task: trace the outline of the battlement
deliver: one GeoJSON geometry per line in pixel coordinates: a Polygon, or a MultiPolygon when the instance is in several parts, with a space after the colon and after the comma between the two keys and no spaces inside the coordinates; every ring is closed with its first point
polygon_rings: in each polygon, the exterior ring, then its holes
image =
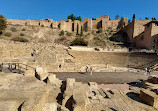
{"type": "MultiPolygon", "coordinates": [[[[34,21],[36,20],[19,20],[11,19],[7,19],[8,24],[17,25],[17,24],[20,25],[37,26],[48,27],[52,27],[53,29],[57,29],[71,32],[74,31],[74,32],[77,31],[77,23],[79,27],[79,31],[80,30],[82,26],[84,30],[96,30],[100,28],[103,28],[101,29],[105,30],[109,27],[113,28],[111,29],[116,29],[119,24],[119,20],[109,20],[109,15],[104,15],[100,16],[100,18],[96,18],[96,20],[93,20],[89,18],[84,18],[83,21],[74,20],[73,22],[70,18],[68,21],[64,20],[59,21],[55,21],[51,19],[40,20],[34,21]]],[[[125,18],[124,21],[127,26],[127,24],[128,18],[125,18]]]]}

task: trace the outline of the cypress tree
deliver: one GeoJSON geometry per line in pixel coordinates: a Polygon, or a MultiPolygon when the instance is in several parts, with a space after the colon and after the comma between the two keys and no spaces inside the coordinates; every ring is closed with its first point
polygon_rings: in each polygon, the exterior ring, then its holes
{"type": "Polygon", "coordinates": [[[79,35],[79,26],[77,22],[77,34],[75,35],[79,35]]]}
{"type": "Polygon", "coordinates": [[[81,25],[81,31],[80,36],[83,36],[83,27],[81,25]]]}

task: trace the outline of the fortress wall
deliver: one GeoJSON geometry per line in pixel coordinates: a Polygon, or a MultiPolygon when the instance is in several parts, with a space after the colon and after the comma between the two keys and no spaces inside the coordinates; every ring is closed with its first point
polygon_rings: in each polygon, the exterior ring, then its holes
{"type": "Polygon", "coordinates": [[[29,20],[27,20],[26,23],[26,25],[35,26],[39,26],[39,21],[29,20]]]}
{"type": "Polygon", "coordinates": [[[151,36],[152,24],[149,24],[149,26],[145,25],[147,26],[143,26],[145,27],[144,34],[143,38],[144,46],[146,49],[152,49],[152,43],[150,42],[152,42],[151,38],[152,40],[151,36]]]}
{"type": "Polygon", "coordinates": [[[104,15],[100,16],[101,20],[105,19],[103,20],[108,21],[109,21],[109,15],[104,15]]]}
{"type": "Polygon", "coordinates": [[[46,21],[43,21],[43,25],[47,27],[50,27],[52,23],[53,22],[48,21],[50,22],[46,21]]]}
{"type": "Polygon", "coordinates": [[[93,20],[92,19],[88,19],[87,24],[87,28],[88,30],[92,30],[93,29],[92,24],[93,26],[93,20]]]}
{"type": "Polygon", "coordinates": [[[141,48],[145,48],[144,41],[144,33],[139,34],[136,38],[135,36],[134,40],[136,47],[141,48]]]}
{"type": "Polygon", "coordinates": [[[58,24],[60,24],[56,21],[53,21],[52,24],[52,28],[54,29],[58,29],[58,24]]]}
{"type": "Polygon", "coordinates": [[[135,39],[135,41],[136,47],[149,49],[153,49],[153,45],[152,47],[153,42],[152,44],[153,40],[151,40],[155,38],[152,38],[152,36],[157,35],[158,29],[156,26],[154,29],[154,24],[150,23],[150,24],[144,26],[145,28],[144,32],[139,35],[133,39],[135,39]]]}
{"type": "Polygon", "coordinates": [[[72,32],[72,22],[65,22],[65,31],[72,32]]]}
{"type": "Polygon", "coordinates": [[[100,28],[102,28],[101,21],[101,19],[97,19],[99,20],[92,20],[92,30],[96,30],[100,28]]]}
{"type": "Polygon", "coordinates": [[[124,27],[126,28],[122,29],[126,32],[129,38],[131,43],[134,43],[133,35],[134,31],[134,22],[129,23],[127,26],[124,27]]]}
{"type": "Polygon", "coordinates": [[[118,24],[120,20],[111,20],[107,23],[108,25],[106,26],[113,28],[111,29],[116,29],[118,26],[118,24]]]}
{"type": "Polygon", "coordinates": [[[25,25],[26,21],[24,20],[11,19],[7,19],[7,24],[18,25],[16,24],[21,25],[25,25]]]}
{"type": "Polygon", "coordinates": [[[77,20],[74,20],[74,31],[77,32],[77,23],[79,27],[79,34],[80,32],[81,26],[81,22],[77,20]]]}
{"type": "Polygon", "coordinates": [[[142,33],[143,32],[145,28],[144,25],[151,21],[152,20],[135,20],[134,23],[134,32],[133,37],[135,37],[142,33]]]}
{"type": "Polygon", "coordinates": [[[128,18],[124,18],[125,26],[128,25],[128,18]]]}
{"type": "Polygon", "coordinates": [[[158,24],[157,26],[154,22],[152,25],[151,36],[154,36],[158,34],[158,24]]]}
{"type": "Polygon", "coordinates": [[[63,20],[61,21],[59,21],[60,26],[60,30],[64,30],[65,32],[65,21],[63,20]]]}
{"type": "MultiPolygon", "coordinates": [[[[13,24],[29,25],[34,26],[42,26],[42,25],[47,27],[51,27],[55,29],[58,29],[68,31],[75,31],[76,33],[77,29],[77,22],[79,25],[79,31],[82,25],[83,26],[83,30],[87,29],[90,30],[96,30],[100,28],[102,28],[106,30],[108,27],[112,27],[112,29],[116,29],[118,25],[118,20],[109,20],[109,16],[108,15],[104,15],[99,18],[96,18],[96,20],[93,20],[88,18],[84,18],[84,21],[82,22],[77,20],[73,21],[69,19],[68,22],[63,20],[59,21],[55,21],[51,19],[41,20],[36,21],[32,20],[23,21],[19,20],[8,19],[8,23],[13,24]]],[[[125,22],[127,22],[128,18],[125,18],[125,22]]]]}

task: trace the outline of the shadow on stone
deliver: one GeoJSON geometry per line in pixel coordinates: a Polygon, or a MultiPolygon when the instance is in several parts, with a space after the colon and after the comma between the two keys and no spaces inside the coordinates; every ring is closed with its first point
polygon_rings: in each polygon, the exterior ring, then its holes
{"type": "Polygon", "coordinates": [[[113,108],[109,108],[113,111],[117,111],[117,110],[113,108]]]}
{"type": "Polygon", "coordinates": [[[24,102],[18,107],[18,111],[23,111],[21,110],[23,103],[24,105],[24,102]]]}
{"type": "Polygon", "coordinates": [[[67,101],[65,105],[65,107],[69,109],[71,111],[73,111],[74,107],[73,108],[73,104],[75,104],[75,99],[74,101],[73,96],[71,96],[67,101]]]}
{"type": "Polygon", "coordinates": [[[60,88],[61,92],[62,93],[59,93],[56,99],[58,104],[62,105],[62,100],[64,99],[63,96],[64,92],[66,89],[66,81],[62,81],[62,84],[60,88]]]}
{"type": "Polygon", "coordinates": [[[126,94],[127,96],[133,100],[138,101],[136,102],[141,102],[142,104],[142,102],[139,97],[139,94],[134,92],[130,92],[126,94]]]}

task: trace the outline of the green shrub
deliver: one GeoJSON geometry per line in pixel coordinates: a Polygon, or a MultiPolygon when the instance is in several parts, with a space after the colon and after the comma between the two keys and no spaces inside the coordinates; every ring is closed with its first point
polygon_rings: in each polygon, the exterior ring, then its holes
{"type": "Polygon", "coordinates": [[[20,33],[20,36],[25,36],[25,34],[24,33],[20,33]]]}
{"type": "Polygon", "coordinates": [[[66,34],[67,36],[71,36],[74,35],[70,32],[67,32],[66,34]]]}
{"type": "Polygon", "coordinates": [[[62,30],[59,35],[62,36],[64,36],[65,32],[62,30]]]}
{"type": "Polygon", "coordinates": [[[14,41],[24,42],[28,42],[28,40],[24,38],[18,37],[13,37],[15,38],[10,39],[14,41]]]}
{"type": "Polygon", "coordinates": [[[86,41],[82,38],[80,37],[75,38],[73,41],[72,41],[70,45],[73,46],[87,46],[88,45],[88,41],[86,41]]]}
{"type": "Polygon", "coordinates": [[[7,22],[4,16],[2,15],[0,15],[0,34],[2,34],[2,30],[6,30],[4,29],[7,28],[7,22]]]}
{"type": "Polygon", "coordinates": [[[11,33],[7,32],[3,35],[5,36],[10,37],[12,36],[11,33]]]}
{"type": "Polygon", "coordinates": [[[88,30],[88,28],[85,28],[85,32],[89,31],[88,30]]]}
{"type": "Polygon", "coordinates": [[[23,28],[22,31],[25,31],[25,28],[23,28]]]}
{"type": "Polygon", "coordinates": [[[16,32],[17,31],[15,27],[11,27],[11,31],[14,32],[16,32]]]}
{"type": "Polygon", "coordinates": [[[92,31],[92,34],[95,35],[96,35],[95,31],[92,31]]]}
{"type": "Polygon", "coordinates": [[[63,41],[67,39],[68,38],[64,36],[59,39],[62,41],[63,41]]]}
{"type": "Polygon", "coordinates": [[[102,28],[99,28],[97,32],[98,33],[102,33],[103,32],[102,28]]]}

